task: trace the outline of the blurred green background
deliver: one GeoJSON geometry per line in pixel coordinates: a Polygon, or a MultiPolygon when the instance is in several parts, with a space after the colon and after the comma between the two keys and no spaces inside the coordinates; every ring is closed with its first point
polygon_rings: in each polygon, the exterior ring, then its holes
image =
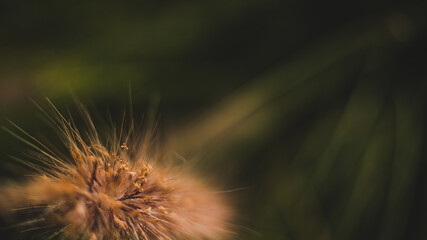
{"type": "MultiPolygon", "coordinates": [[[[277,0],[187,1],[25,1],[0,1],[0,113],[35,135],[50,138],[50,132],[29,98],[38,100],[47,95],[62,111],[73,107],[70,89],[92,110],[120,122],[122,112],[129,104],[129,86],[131,86],[135,115],[140,116],[151,106],[156,105],[160,132],[170,148],[188,159],[197,159],[200,171],[226,189],[246,188],[229,194],[236,209],[235,239],[311,239],[332,240],[351,239],[427,239],[427,173],[424,119],[425,115],[427,64],[427,1],[281,1],[277,0]]],[[[15,178],[23,173],[7,155],[21,156],[26,146],[4,131],[0,134],[1,180],[15,178]]]]}

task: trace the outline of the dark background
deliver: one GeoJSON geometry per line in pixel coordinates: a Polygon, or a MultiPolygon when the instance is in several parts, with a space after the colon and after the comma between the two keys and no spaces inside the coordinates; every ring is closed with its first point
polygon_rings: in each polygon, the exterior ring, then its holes
{"type": "MultiPolygon", "coordinates": [[[[246,188],[229,194],[237,210],[235,239],[388,239],[427,239],[427,202],[424,119],[425,115],[427,64],[425,59],[427,35],[427,1],[279,1],[275,0],[191,1],[125,1],[113,3],[106,1],[0,1],[0,113],[34,135],[50,138],[52,133],[43,121],[29,98],[41,101],[48,96],[60,110],[75,109],[71,96],[73,92],[92,110],[120,122],[122,112],[129,104],[129,86],[135,115],[140,116],[154,105],[157,112],[160,134],[170,140],[172,148],[188,159],[198,158],[199,171],[226,189],[246,188]]],[[[1,179],[16,179],[23,174],[19,167],[11,167],[13,162],[8,155],[21,156],[26,146],[4,131],[0,135],[1,179]]],[[[10,128],[10,124],[3,118],[2,124],[10,128]]]]}

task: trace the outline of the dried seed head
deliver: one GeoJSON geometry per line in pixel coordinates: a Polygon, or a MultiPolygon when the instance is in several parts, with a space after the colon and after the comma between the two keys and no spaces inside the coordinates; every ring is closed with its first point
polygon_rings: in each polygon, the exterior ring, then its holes
{"type": "Polygon", "coordinates": [[[83,137],[70,119],[66,121],[52,105],[57,117],[51,118],[63,136],[71,156],[70,160],[62,159],[60,154],[53,152],[37,141],[42,147],[36,147],[44,156],[41,161],[48,164],[48,169],[43,170],[44,174],[34,177],[24,184],[4,186],[1,190],[0,202],[2,211],[13,208],[38,209],[37,224],[61,226],[61,230],[56,232],[66,238],[79,239],[197,239],[223,239],[227,234],[227,223],[230,212],[221,196],[213,192],[199,179],[190,176],[188,172],[182,171],[173,167],[166,167],[153,160],[162,153],[150,154],[137,148],[148,143],[128,145],[126,143],[119,144],[122,138],[108,140],[110,147],[103,145],[86,111],[82,111],[88,123],[89,129],[83,137]]]}

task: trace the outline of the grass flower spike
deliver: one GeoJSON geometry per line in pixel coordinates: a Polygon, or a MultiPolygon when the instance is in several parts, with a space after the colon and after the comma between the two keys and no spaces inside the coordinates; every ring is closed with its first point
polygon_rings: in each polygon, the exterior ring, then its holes
{"type": "Polygon", "coordinates": [[[52,104],[48,117],[58,130],[69,153],[63,154],[53,151],[25,132],[20,130],[35,143],[29,143],[39,154],[40,165],[27,164],[41,172],[24,183],[6,185],[1,188],[0,202],[3,215],[7,214],[30,215],[22,224],[34,227],[54,226],[56,230],[49,237],[59,236],[68,239],[141,239],[145,240],[158,239],[223,239],[227,234],[227,223],[230,213],[222,196],[212,190],[198,178],[192,176],[189,171],[162,164],[163,154],[152,149],[147,137],[132,141],[129,133],[124,135],[122,126],[116,135],[114,130],[111,138],[101,140],[87,111],[82,106],[83,117],[87,124],[84,130],[78,129],[72,119],[66,119],[52,104]],[[28,210],[32,214],[21,214],[28,210]]]}

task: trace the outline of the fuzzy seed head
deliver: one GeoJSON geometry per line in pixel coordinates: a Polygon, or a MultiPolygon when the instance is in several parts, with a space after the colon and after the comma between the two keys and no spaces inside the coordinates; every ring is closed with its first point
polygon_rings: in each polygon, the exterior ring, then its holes
{"type": "Polygon", "coordinates": [[[146,240],[157,239],[223,239],[227,234],[227,228],[230,212],[223,198],[205,185],[200,179],[191,176],[188,171],[183,171],[175,167],[165,166],[155,160],[160,154],[149,155],[146,148],[141,146],[148,143],[129,145],[125,142],[118,142],[124,138],[112,139],[109,147],[103,145],[91,121],[88,117],[90,127],[85,139],[71,122],[60,115],[55,119],[69,152],[70,159],[64,160],[56,153],[47,149],[39,149],[43,155],[42,162],[49,162],[49,168],[25,183],[5,186],[1,190],[0,202],[2,211],[18,208],[28,208],[37,209],[37,225],[60,226],[60,230],[55,233],[67,239],[142,239],[146,240]]]}

